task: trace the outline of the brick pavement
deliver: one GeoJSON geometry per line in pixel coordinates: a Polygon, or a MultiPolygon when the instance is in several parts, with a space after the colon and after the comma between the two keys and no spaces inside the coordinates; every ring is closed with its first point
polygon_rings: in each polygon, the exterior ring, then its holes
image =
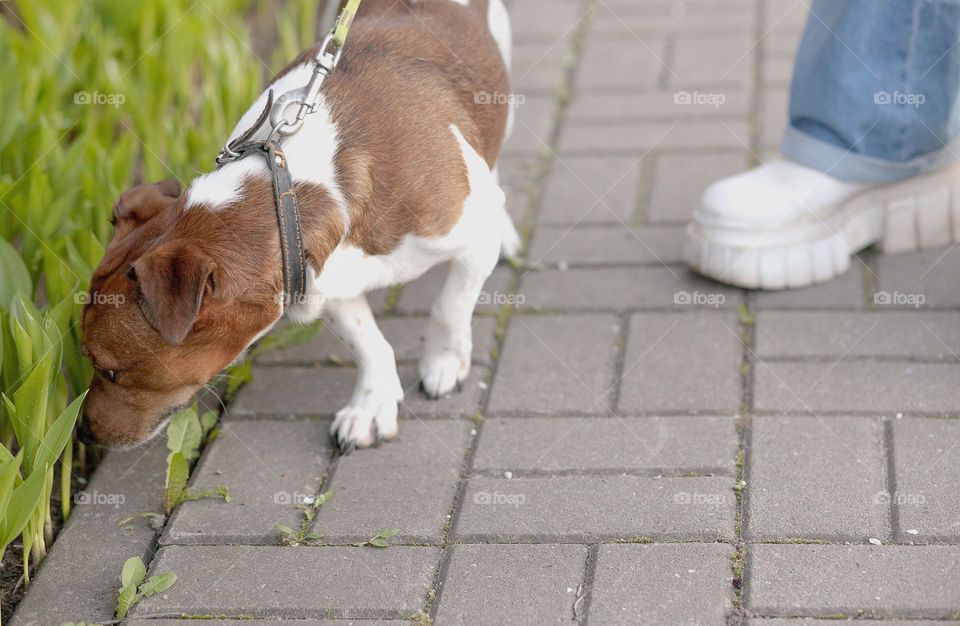
{"type": "Polygon", "coordinates": [[[803,291],[750,294],[696,278],[681,266],[682,227],[705,184],[770,156],[785,123],[786,86],[807,3],[788,0],[513,0],[517,89],[527,97],[501,167],[512,213],[529,238],[526,269],[497,268],[475,324],[475,373],[458,396],[431,404],[417,395],[415,367],[420,331],[442,271],[376,301],[408,387],[399,441],[338,460],[324,436],[330,418],[348,397],[354,379],[348,351],[330,337],[262,357],[192,478],[196,487],[229,484],[235,500],[186,502],[165,525],[151,569],[178,573],[180,583],[137,607],[138,625],[183,623],[145,619],[169,612],[303,624],[432,618],[437,624],[739,624],[755,626],[823,626],[845,616],[876,626],[960,623],[960,328],[959,249],[884,258],[867,251],[844,278],[803,291]],[[325,535],[322,546],[281,547],[271,527],[300,520],[290,501],[330,489],[337,493],[311,526],[325,535]],[[399,529],[388,549],[352,547],[383,528],[399,529]],[[904,306],[896,294],[923,295],[920,306],[904,306]]]}

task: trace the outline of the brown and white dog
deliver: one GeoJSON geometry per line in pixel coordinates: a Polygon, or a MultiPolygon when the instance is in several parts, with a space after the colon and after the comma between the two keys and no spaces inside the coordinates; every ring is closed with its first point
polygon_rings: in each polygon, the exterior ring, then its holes
{"type": "MultiPolygon", "coordinates": [[[[501,251],[511,257],[521,243],[506,211],[495,168],[511,115],[504,99],[483,96],[509,93],[510,26],[502,0],[364,0],[339,65],[322,87],[322,106],[283,145],[298,196],[309,267],[306,297],[283,310],[281,262],[271,178],[263,159],[251,156],[194,179],[183,194],[174,180],[125,191],[114,208],[116,232],[91,282],[90,293],[122,295],[118,298],[92,297],[83,313],[84,349],[97,368],[84,407],[81,437],[106,445],[131,445],[148,439],[206,382],[226,367],[286,314],[295,322],[309,322],[324,314],[355,355],[360,371],[351,402],[337,414],[331,430],[344,448],[369,446],[397,435],[398,402],[404,397],[392,349],[379,330],[364,295],[369,290],[413,280],[434,265],[450,262],[450,274],[432,309],[419,368],[424,392],[433,399],[451,393],[468,374],[471,360],[471,319],[477,298],[501,251]]],[[[312,49],[291,63],[270,85],[277,94],[308,84],[312,67],[312,49]]],[[[233,136],[252,126],[268,99],[265,91],[239,122],[233,136]]]]}

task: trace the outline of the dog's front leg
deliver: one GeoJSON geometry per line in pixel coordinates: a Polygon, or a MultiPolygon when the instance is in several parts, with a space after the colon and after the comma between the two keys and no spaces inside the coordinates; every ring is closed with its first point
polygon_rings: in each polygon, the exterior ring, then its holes
{"type": "Polygon", "coordinates": [[[355,447],[365,448],[384,440],[394,439],[398,431],[397,419],[399,402],[403,399],[403,389],[397,373],[394,351],[384,337],[377,325],[365,296],[361,295],[353,299],[328,301],[326,315],[336,333],[353,354],[359,369],[358,379],[350,403],[338,412],[331,428],[331,435],[335,437],[342,452],[347,452],[355,447]]]}

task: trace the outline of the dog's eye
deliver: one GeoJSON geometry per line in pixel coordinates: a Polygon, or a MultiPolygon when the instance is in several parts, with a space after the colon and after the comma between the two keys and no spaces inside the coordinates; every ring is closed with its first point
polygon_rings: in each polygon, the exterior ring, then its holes
{"type": "Polygon", "coordinates": [[[116,372],[113,370],[101,370],[100,373],[102,376],[111,382],[116,382],[117,376],[116,372]]]}

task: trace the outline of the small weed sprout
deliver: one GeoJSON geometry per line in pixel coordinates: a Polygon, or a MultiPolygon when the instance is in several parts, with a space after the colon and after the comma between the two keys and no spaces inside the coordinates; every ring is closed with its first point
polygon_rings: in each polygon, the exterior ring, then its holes
{"type": "Polygon", "coordinates": [[[357,547],[368,547],[385,548],[389,547],[388,540],[398,534],[400,530],[393,528],[389,528],[387,529],[381,529],[375,536],[368,540],[351,544],[357,547]]]}
{"type": "Polygon", "coordinates": [[[142,599],[166,591],[178,580],[176,574],[169,572],[152,576],[146,579],[146,567],[140,557],[131,557],[124,564],[121,575],[121,581],[116,612],[117,619],[124,619],[131,608],[142,599]]]}
{"type": "Polygon", "coordinates": [[[317,510],[334,497],[334,491],[325,491],[309,502],[298,504],[296,508],[303,512],[303,517],[299,528],[296,532],[288,526],[281,524],[275,526],[281,544],[287,546],[312,545],[320,545],[325,535],[316,531],[311,531],[310,527],[315,519],[317,510]]]}

